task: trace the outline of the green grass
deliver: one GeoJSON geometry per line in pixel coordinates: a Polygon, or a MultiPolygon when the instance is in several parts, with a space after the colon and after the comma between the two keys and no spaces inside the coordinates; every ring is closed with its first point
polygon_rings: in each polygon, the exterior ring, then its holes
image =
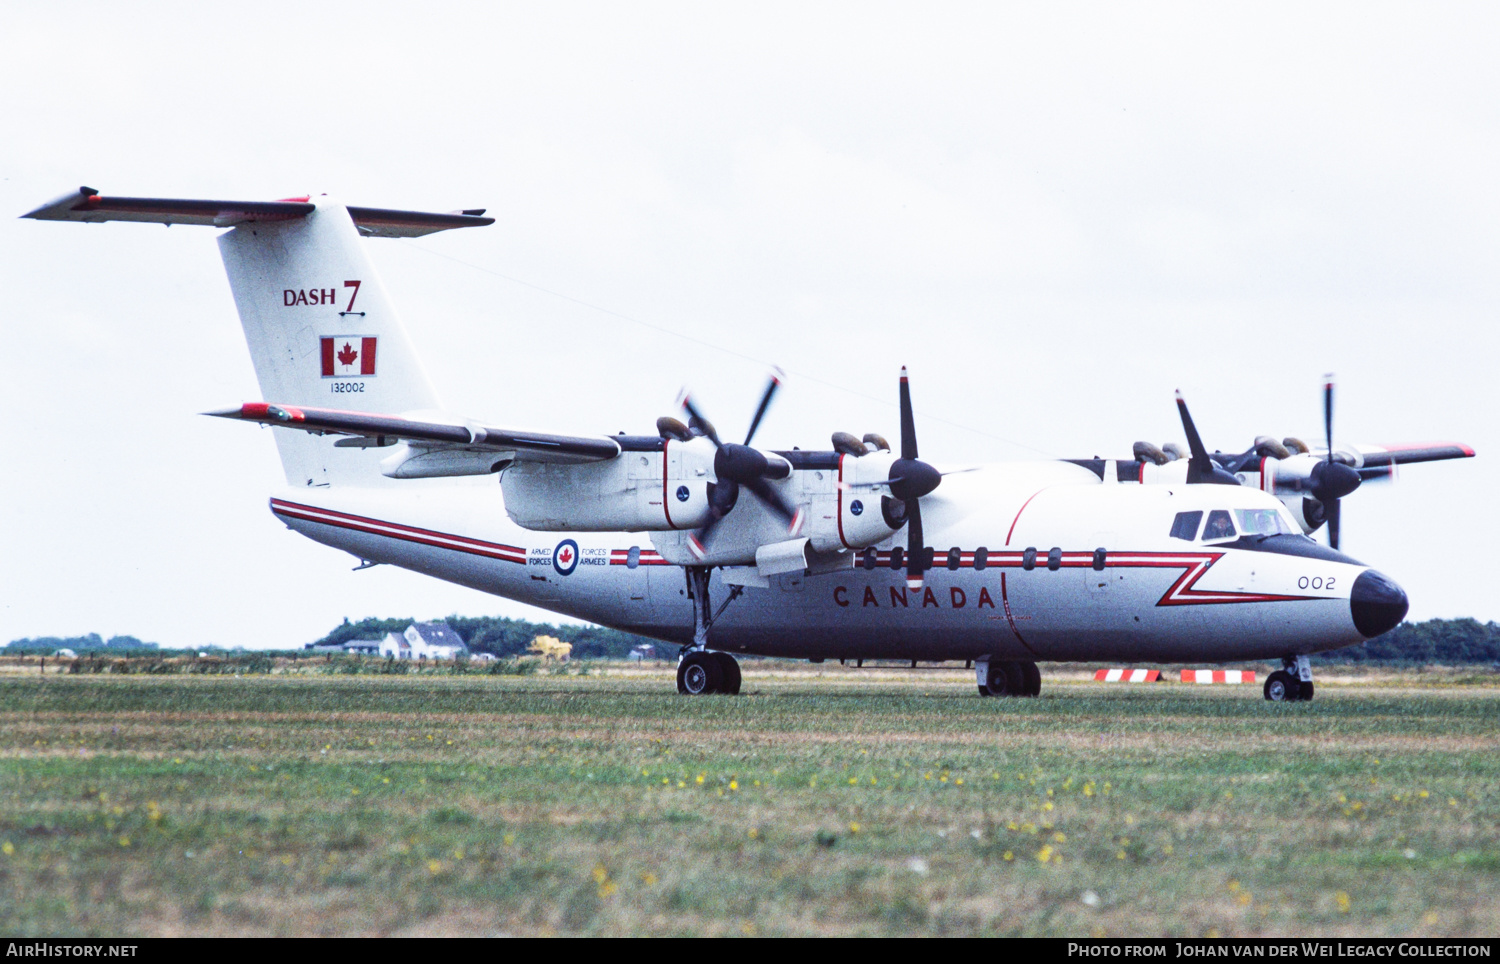
{"type": "Polygon", "coordinates": [[[1260,700],[1259,689],[1048,683],[1040,700],[980,700],[969,674],[781,670],[782,664],[748,665],[744,697],[677,697],[668,671],[597,669],[585,676],[0,676],[0,930],[31,935],[507,933],[634,934],[1407,934],[1488,935],[1500,929],[1500,688],[1432,679],[1367,685],[1323,679],[1314,703],[1279,707],[1260,700]]]}

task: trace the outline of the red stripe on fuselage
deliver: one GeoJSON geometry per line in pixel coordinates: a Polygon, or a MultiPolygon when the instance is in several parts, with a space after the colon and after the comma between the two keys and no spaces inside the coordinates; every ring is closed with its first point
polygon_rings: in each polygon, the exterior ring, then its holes
{"type": "Polygon", "coordinates": [[[371,518],[319,507],[272,499],[271,504],[273,513],[331,526],[447,549],[493,558],[522,565],[526,564],[526,549],[371,518]]]}

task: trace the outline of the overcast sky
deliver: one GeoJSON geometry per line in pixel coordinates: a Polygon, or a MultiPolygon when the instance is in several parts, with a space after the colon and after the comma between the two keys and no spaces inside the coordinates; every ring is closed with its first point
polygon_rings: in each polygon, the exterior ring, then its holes
{"type": "Polygon", "coordinates": [[[366,242],[449,409],[495,422],[572,431],[649,431],[687,383],[726,433],[742,432],[771,361],[791,374],[757,441],[769,447],[825,447],[831,431],[896,433],[896,370],[910,365],[924,457],[945,461],[1129,455],[1132,441],[1181,439],[1171,391],[1184,390],[1210,447],[1242,451],[1256,434],[1320,436],[1320,376],[1339,375],[1338,436],[1353,442],[1463,440],[1480,450],[1477,460],[1410,467],[1395,486],[1362,489],[1344,503],[1344,549],[1407,587],[1414,617],[1495,616],[1500,524],[1488,466],[1500,453],[1493,403],[1500,226],[1500,33],[1494,4],[544,4],[5,5],[0,73],[0,398],[7,416],[0,524],[0,638],[122,632],[171,645],[299,645],[349,616],[532,615],[536,610],[385,566],[353,574],[351,557],[290,533],[267,512],[266,495],[283,478],[269,433],[194,414],[260,397],[210,228],[36,223],[13,217],[83,183],[115,195],[265,199],[327,191],[355,204],[435,210],[487,206],[497,224],[418,240],[366,242]]]}

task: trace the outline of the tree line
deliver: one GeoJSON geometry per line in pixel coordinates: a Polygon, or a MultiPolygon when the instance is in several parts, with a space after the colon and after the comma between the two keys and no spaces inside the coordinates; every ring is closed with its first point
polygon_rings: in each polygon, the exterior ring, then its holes
{"type": "MultiPolygon", "coordinates": [[[[1317,661],[1338,664],[1500,664],[1500,623],[1465,618],[1403,623],[1386,634],[1360,644],[1315,655],[1317,661]]],[[[503,617],[470,617],[451,615],[445,620],[473,651],[504,657],[521,655],[536,636],[549,635],[572,644],[574,658],[623,658],[637,645],[653,644],[662,656],[674,655],[675,646],[626,632],[596,626],[547,624],[503,617]]],[[[39,637],[14,640],[3,649],[7,655],[32,654],[50,655],[63,648],[81,655],[167,652],[156,643],[120,635],[105,638],[96,633],[73,637],[39,637]]],[[[380,640],[388,633],[401,633],[414,621],[410,618],[367,618],[357,621],[346,620],[314,644],[341,644],[356,640],[380,640]]]]}

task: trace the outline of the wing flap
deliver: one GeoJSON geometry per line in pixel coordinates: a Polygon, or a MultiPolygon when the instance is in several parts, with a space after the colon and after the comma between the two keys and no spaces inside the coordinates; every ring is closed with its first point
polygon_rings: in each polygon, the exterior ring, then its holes
{"type": "Polygon", "coordinates": [[[605,436],[570,436],[412,419],[397,416],[266,403],[260,402],[204,414],[322,434],[342,435],[371,440],[369,446],[382,446],[397,440],[421,446],[461,448],[468,451],[511,453],[519,460],[574,463],[614,459],[621,451],[620,444],[605,436]]]}

